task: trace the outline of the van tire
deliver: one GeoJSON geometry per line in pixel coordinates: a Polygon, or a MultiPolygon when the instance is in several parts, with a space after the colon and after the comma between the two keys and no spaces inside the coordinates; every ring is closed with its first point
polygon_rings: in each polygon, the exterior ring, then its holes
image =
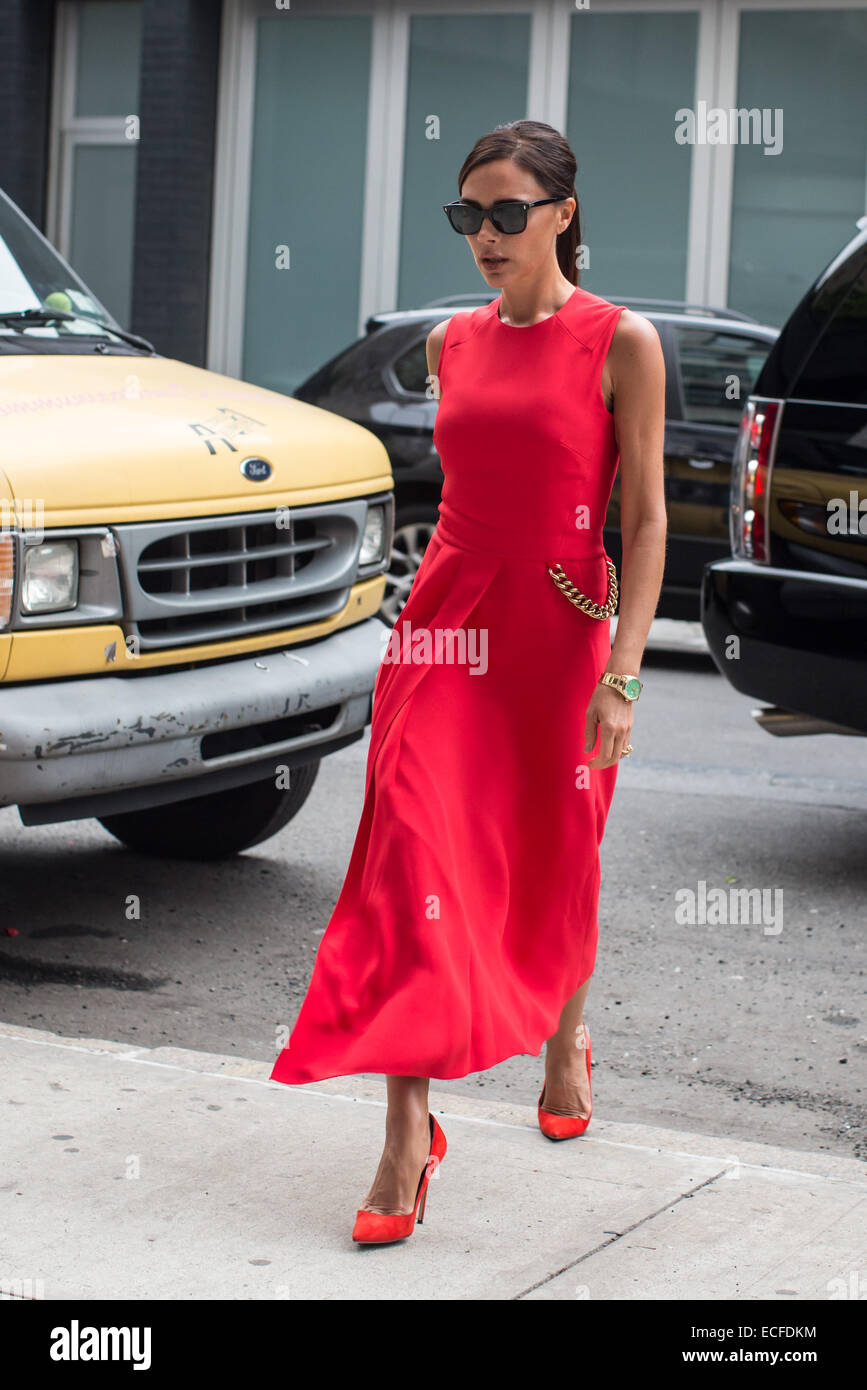
{"type": "Polygon", "coordinates": [[[206,861],[226,858],[258,844],[271,837],[291,820],[304,804],[315,782],[321,761],[317,760],[291,769],[288,789],[279,789],[271,778],[154,807],[97,818],[102,826],[129,848],[142,853],[167,858],[206,861]]]}

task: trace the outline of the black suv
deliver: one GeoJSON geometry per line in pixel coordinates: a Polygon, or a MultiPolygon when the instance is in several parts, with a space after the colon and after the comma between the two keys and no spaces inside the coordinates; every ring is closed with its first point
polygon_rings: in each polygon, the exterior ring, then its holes
{"type": "MultiPolygon", "coordinates": [[[[705,563],[729,554],[728,509],[733,456],[743,404],[779,332],[735,311],[687,305],[680,302],[610,297],[649,318],[658,331],[666,363],[665,481],[668,521],[668,549],[658,616],[698,620],[701,578],[705,563]],[[730,393],[719,388],[723,379],[737,383],[730,393]]],[[[319,369],[293,392],[297,398],[350,418],[376,433],[388,450],[395,482],[396,519],[391,561],[381,616],[393,623],[402,608],[437,520],[443,475],[431,438],[437,405],[429,386],[425,344],[432,327],[452,313],[490,303],[491,292],[435,300],[419,309],[379,313],[368,318],[365,335],[319,369]]],[[[614,484],[603,533],[605,548],[619,570],[621,566],[619,474],[614,484]]]]}
{"type": "Polygon", "coordinates": [[[730,504],[731,558],[709,564],[703,572],[700,618],[716,665],[737,690],[770,703],[752,714],[771,733],[867,732],[867,218],[859,219],[858,233],[822,272],[786,322],[746,404],[739,432],[730,504]]]}

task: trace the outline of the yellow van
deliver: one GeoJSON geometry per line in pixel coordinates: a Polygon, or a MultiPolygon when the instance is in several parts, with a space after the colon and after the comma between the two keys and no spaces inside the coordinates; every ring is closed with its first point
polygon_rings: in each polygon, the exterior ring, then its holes
{"type": "Polygon", "coordinates": [[[372,689],[389,631],[378,617],[393,531],[393,482],[387,452],[372,432],[315,406],[158,355],[149,343],[124,331],[21,211],[0,191],[0,806],[16,806],[26,826],[94,816],[123,843],[144,852],[189,858],[219,858],[260,842],[287,823],[310,793],[321,757],[361,737],[370,718],[372,689]]]}

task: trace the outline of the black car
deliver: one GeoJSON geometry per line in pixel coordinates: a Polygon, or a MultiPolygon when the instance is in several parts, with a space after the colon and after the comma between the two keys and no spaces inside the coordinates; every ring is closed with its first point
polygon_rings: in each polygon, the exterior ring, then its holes
{"type": "Polygon", "coordinates": [[[775,734],[834,732],[867,734],[867,218],[859,219],[858,233],[822,272],[786,322],[746,404],[739,434],[731,496],[731,557],[705,567],[701,595],[701,620],[715,663],[737,690],[770,703],[752,713],[762,727],[775,734]]]}
{"type": "MultiPolygon", "coordinates": [[[[666,366],[665,480],[668,521],[668,551],[658,616],[698,619],[701,576],[706,562],[729,554],[728,510],[732,460],[744,401],[779,331],[736,312],[661,300],[611,298],[650,319],[660,335],[666,366]]],[[[431,439],[437,404],[427,378],[426,341],[432,328],[452,313],[486,304],[493,296],[486,292],[433,301],[416,310],[382,312],[367,319],[365,336],[325,364],[295,390],[295,397],[350,418],[378,434],[389,454],[395,481],[396,517],[392,556],[381,616],[390,623],[397,619],[438,518],[443,472],[431,439]]],[[[603,534],[605,548],[620,571],[621,560],[619,475],[615,480],[603,534]]]]}

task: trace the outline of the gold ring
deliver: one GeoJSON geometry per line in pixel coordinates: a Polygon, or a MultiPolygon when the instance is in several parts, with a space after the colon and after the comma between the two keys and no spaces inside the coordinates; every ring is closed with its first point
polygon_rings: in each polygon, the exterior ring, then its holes
{"type": "Polygon", "coordinates": [[[620,755],[621,757],[628,756],[634,751],[631,744],[627,744],[627,745],[622,751],[620,755]]]}

